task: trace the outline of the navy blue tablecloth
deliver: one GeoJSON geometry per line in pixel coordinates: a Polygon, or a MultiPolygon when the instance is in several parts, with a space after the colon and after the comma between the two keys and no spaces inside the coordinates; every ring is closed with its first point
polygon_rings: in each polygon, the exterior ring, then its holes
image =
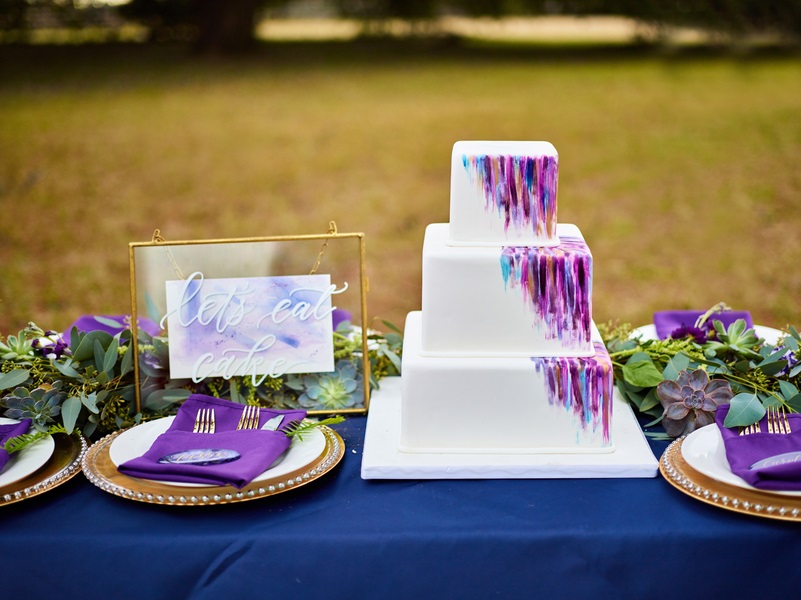
{"type": "MultiPolygon", "coordinates": [[[[324,478],[287,493],[239,504],[204,507],[155,506],[122,499],[95,488],[81,475],[49,493],[0,508],[0,543],[3,597],[166,598],[509,598],[594,598],[761,597],[766,584],[774,597],[795,597],[801,580],[801,525],[733,513],[698,502],[674,489],[662,479],[575,480],[365,481],[359,477],[366,418],[356,417],[336,426],[348,447],[342,463],[324,478]]],[[[658,456],[667,444],[652,443],[658,456]]]]}

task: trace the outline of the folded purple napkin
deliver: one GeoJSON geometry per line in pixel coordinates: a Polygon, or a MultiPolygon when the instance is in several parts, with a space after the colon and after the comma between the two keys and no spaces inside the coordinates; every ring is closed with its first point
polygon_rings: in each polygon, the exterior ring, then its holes
{"type": "Polygon", "coordinates": [[[17,423],[0,425],[0,473],[8,462],[10,458],[8,453],[4,448],[5,442],[14,437],[27,433],[31,424],[31,419],[25,419],[17,423]]]}
{"type": "MultiPolygon", "coordinates": [[[[654,312],[653,319],[658,338],[663,339],[669,338],[674,331],[682,329],[694,328],[695,322],[706,311],[686,310],[671,310],[667,311],[654,312]]],[[[740,318],[744,319],[748,328],[753,328],[753,322],[750,312],[746,311],[725,311],[720,313],[716,313],[709,317],[707,321],[708,327],[711,328],[713,321],[720,321],[726,328],[740,318]]]]}
{"type": "Polygon", "coordinates": [[[723,438],[727,458],[732,472],[754,487],[761,489],[779,491],[801,491],[801,414],[786,414],[792,431],[788,434],[767,433],[767,417],[760,422],[761,432],[740,436],[738,428],[726,428],[723,423],[729,409],[729,405],[723,405],[717,409],[715,419],[723,438]]]}
{"type": "Polygon", "coordinates": [[[285,410],[259,409],[259,427],[263,426],[273,417],[284,415],[278,431],[256,429],[236,430],[245,406],[217,398],[196,394],[189,397],[181,407],[169,429],[158,437],[144,455],[128,461],[119,466],[119,472],[138,478],[203,484],[217,486],[232,485],[241,489],[270,467],[289,446],[292,440],[283,432],[291,422],[304,419],[307,413],[302,410],[285,410]],[[214,409],[215,421],[215,433],[192,433],[196,418],[200,409],[214,409]]]}

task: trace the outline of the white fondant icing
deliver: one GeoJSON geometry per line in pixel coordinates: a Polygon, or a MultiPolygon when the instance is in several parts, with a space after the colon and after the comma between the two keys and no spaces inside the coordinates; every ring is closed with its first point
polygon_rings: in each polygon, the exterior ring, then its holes
{"type": "MultiPolygon", "coordinates": [[[[451,228],[448,243],[455,246],[466,245],[513,245],[546,246],[558,244],[558,238],[552,235],[538,234],[531,227],[513,223],[507,227],[504,222],[503,215],[496,210],[488,209],[486,198],[464,164],[464,156],[553,157],[558,163],[558,154],[552,143],[539,141],[459,141],[453,146],[451,164],[450,221],[451,228]]],[[[552,201],[556,202],[556,192],[554,188],[552,201]]]]}
{"type": "Polygon", "coordinates": [[[399,450],[406,452],[497,453],[611,452],[615,448],[604,441],[602,428],[594,430],[584,425],[562,404],[549,402],[547,385],[543,374],[539,372],[531,358],[517,357],[495,358],[434,357],[421,355],[422,312],[413,312],[408,314],[404,335],[402,386],[402,403],[399,450]]]}
{"type": "MultiPolygon", "coordinates": [[[[447,244],[448,224],[430,224],[426,230],[423,251],[422,309],[423,314],[422,355],[472,356],[591,356],[594,351],[589,337],[572,345],[567,340],[556,337],[522,296],[522,291],[505,285],[500,264],[500,247],[452,247],[447,244]]],[[[559,236],[583,239],[578,227],[570,224],[559,224],[558,229],[559,236]]]]}

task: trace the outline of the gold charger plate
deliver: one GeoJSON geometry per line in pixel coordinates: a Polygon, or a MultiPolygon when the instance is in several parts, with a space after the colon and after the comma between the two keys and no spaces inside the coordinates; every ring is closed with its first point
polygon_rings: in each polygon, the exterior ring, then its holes
{"type": "Polygon", "coordinates": [[[240,489],[230,486],[196,486],[188,487],[172,485],[153,480],[140,479],[120,473],[109,455],[110,446],[123,431],[117,431],[101,439],[89,448],[83,459],[83,471],[88,480],[103,491],[131,500],[163,505],[192,506],[235,503],[270,496],[295,489],[319,478],[332,470],[343,458],[345,447],[342,438],[328,426],[319,426],[318,430],[325,436],[325,446],[320,454],[297,470],[276,477],[256,481],[240,489]]]}
{"type": "Polygon", "coordinates": [[[55,443],[53,453],[47,462],[40,468],[26,477],[0,488],[0,506],[13,503],[40,495],[64,483],[81,471],[81,462],[87,450],[88,445],[84,437],[76,434],[70,435],[62,433],[57,433],[52,436],[55,443]]]}
{"type": "Polygon", "coordinates": [[[792,521],[801,521],[801,497],[776,494],[743,488],[721,482],[706,476],[691,467],[682,456],[681,447],[686,438],[680,438],[670,444],[661,457],[659,467],[660,471],[668,482],[682,492],[700,501],[728,510],[760,517],[792,521]]]}

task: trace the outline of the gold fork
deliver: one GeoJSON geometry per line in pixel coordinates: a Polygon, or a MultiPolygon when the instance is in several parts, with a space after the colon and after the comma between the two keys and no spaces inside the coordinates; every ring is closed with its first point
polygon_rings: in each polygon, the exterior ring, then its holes
{"type": "Polygon", "coordinates": [[[768,433],[777,434],[787,434],[791,432],[789,421],[786,415],[783,407],[779,409],[771,406],[768,410],[768,418],[767,423],[768,429],[768,433]]]}
{"type": "Polygon", "coordinates": [[[258,429],[260,413],[259,412],[259,407],[255,405],[246,405],[243,410],[241,417],[236,429],[238,430],[249,429],[258,429]]]}
{"type": "Polygon", "coordinates": [[[746,427],[742,428],[739,435],[743,436],[752,434],[757,433],[761,433],[761,427],[759,421],[753,424],[746,427]]]}
{"type": "Polygon", "coordinates": [[[200,409],[197,414],[193,429],[193,433],[215,433],[216,426],[215,421],[215,414],[214,409],[200,409]]]}

